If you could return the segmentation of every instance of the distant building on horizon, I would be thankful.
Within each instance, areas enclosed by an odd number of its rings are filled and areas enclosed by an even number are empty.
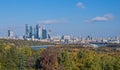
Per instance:
[[[47,29],[46,31],[45,27],[43,27],[42,32],[42,39],[47,39]]]
[[[28,38],[29,36],[29,27],[27,23],[25,26],[25,37]]]
[[[51,33],[51,30],[49,28],[48,33],[48,34],[47,38],[50,39],[51,39],[51,35],[50,37]]]
[[[13,36],[13,31],[9,30],[8,31],[8,36],[9,38],[13,38],[14,34]]]
[[[34,30],[32,26],[30,26],[29,33],[29,38],[35,37],[34,36]]]

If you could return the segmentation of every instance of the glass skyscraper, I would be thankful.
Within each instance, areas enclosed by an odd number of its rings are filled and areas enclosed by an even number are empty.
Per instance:
[[[47,31],[45,27],[46,26],[40,26],[38,23],[34,29],[32,26],[28,26],[28,24],[26,24],[26,31],[25,32],[26,36],[25,34],[26,38],[32,38],[33,36],[37,39],[47,39],[48,35],[47,37]]]
[[[47,31],[48,30],[44,29],[42,31],[42,39],[46,39],[47,37]]]
[[[26,24],[25,29],[25,37],[28,38],[29,36],[29,28],[28,24]]]
[[[9,30],[8,31],[8,37],[11,37],[9,38],[13,37],[13,31]]]
[[[32,26],[30,26],[29,32],[29,36],[31,39],[34,35],[34,30]]]

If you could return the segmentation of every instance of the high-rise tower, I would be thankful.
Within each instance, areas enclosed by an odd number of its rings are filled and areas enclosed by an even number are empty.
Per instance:
[[[51,33],[51,30],[49,29],[48,33],[48,37],[46,38],[51,39],[51,35],[50,37]]]
[[[43,30],[42,25],[41,27],[38,23],[36,26],[36,38],[38,39],[42,39],[42,28]]]
[[[31,39],[34,35],[34,30],[32,26],[30,26],[29,32],[29,36]]]
[[[8,31],[8,37],[11,38],[13,37],[13,31],[9,30]]]
[[[27,39],[29,36],[29,27],[27,23],[25,26],[25,35]]]

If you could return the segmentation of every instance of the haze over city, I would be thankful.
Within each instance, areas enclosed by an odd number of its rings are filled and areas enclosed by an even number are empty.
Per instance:
[[[51,30],[51,35],[70,35],[80,37],[89,35],[95,37],[110,37],[119,36],[120,34],[120,19],[120,9],[119,4],[120,6],[120,1],[118,0],[77,0],[1,0],[0,3],[0,36],[7,36],[7,32],[9,29],[13,31],[15,35],[21,35],[21,36],[25,35],[25,24],[28,24],[34,26],[37,24],[44,25],[46,25],[46,28]]]

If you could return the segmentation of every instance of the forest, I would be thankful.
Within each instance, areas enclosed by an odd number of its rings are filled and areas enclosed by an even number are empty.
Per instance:
[[[119,48],[116,49],[112,47],[101,47],[97,48],[87,47],[79,47],[76,45],[56,45],[53,47],[43,48],[36,50],[33,49],[29,47],[30,45],[51,44],[51,43],[32,42],[24,41],[5,40],[3,40],[3,39],[1,40],[0,41],[0,70],[120,70],[120,52]]]

